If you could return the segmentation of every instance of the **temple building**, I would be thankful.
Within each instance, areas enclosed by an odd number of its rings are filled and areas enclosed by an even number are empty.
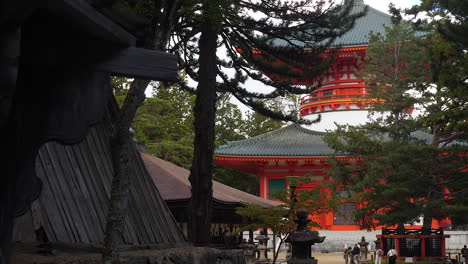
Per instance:
[[[335,152],[323,140],[326,130],[332,130],[336,128],[335,123],[355,125],[364,124],[368,119],[368,110],[365,105],[372,102],[358,102],[357,98],[367,94],[364,80],[354,74],[359,64],[355,54],[364,58],[369,41],[369,32],[385,34],[385,26],[391,26],[391,16],[387,14],[365,5],[362,0],[357,0],[352,12],[360,12],[367,8],[367,13],[356,21],[353,28],[335,41],[335,45],[340,47],[333,64],[324,74],[321,87],[310,94],[302,97],[300,104],[300,114],[303,118],[314,120],[321,114],[321,121],[308,126],[293,124],[265,134],[243,140],[227,143],[216,150],[215,163],[225,167],[257,175],[259,180],[259,195],[264,198],[271,199],[270,194],[276,190],[289,189],[288,177],[299,177],[312,174],[314,182],[301,187],[305,189],[328,180],[325,171],[329,166],[327,162],[328,157]],[[357,238],[364,234],[368,241],[374,241],[377,230],[370,234],[360,230],[358,225],[349,217],[359,204],[353,203],[346,203],[341,205],[338,212],[314,216],[313,219],[321,225],[321,231],[344,231],[342,232],[328,232],[329,236],[336,237],[336,244],[343,245],[357,242]],[[353,158],[344,156],[339,158],[345,160],[351,164],[358,162]],[[444,224],[434,220],[432,228],[439,228]],[[421,134],[422,139],[429,141],[431,136],[427,134]]]
[[[191,192],[189,179],[190,171],[186,169],[156,157],[150,154],[141,152],[141,157],[147,170],[159,192],[169,208],[185,237],[188,237],[188,227]],[[249,223],[248,219],[237,214],[235,209],[242,206],[244,202],[258,205],[262,207],[271,207],[280,205],[280,203],[253,195],[236,189],[213,180],[213,210],[211,216],[210,228],[211,236],[211,247],[223,248],[227,246],[224,240],[223,234],[236,231],[241,227]],[[253,232],[245,232],[245,238],[253,239]],[[238,239],[228,246],[238,246],[242,239]]]

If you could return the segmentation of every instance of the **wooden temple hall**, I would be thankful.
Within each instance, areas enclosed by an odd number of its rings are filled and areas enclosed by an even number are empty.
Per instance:
[[[265,207],[272,207],[280,204],[277,202],[259,197],[233,188],[213,180],[213,213],[211,223],[211,243],[213,247],[221,248],[226,247],[235,247],[242,242],[242,234],[229,238],[236,240],[226,246],[226,235],[237,230],[243,225],[248,223],[248,219],[243,218],[235,213],[236,208],[242,206],[242,203],[247,203],[256,204]],[[191,195],[189,177],[190,171],[184,168],[178,166],[146,153],[140,153],[145,165],[153,181],[175,218],[185,236],[188,236],[188,213],[189,203]],[[253,233],[249,232],[249,240],[253,240]]]
[[[4,140],[0,149],[1,168],[0,181],[0,263],[53,263],[51,257],[93,254],[85,263],[100,263],[99,253],[102,247],[113,171],[110,144],[112,122],[119,112],[110,87],[110,75],[165,81],[175,80],[178,68],[175,55],[140,48],[139,30],[143,28],[105,6],[104,1],[92,0],[57,0],[43,1],[5,0],[0,2],[0,134]],[[214,258],[225,263],[241,263],[243,256],[241,252],[222,251],[208,248],[194,250],[187,241],[181,228],[186,218],[183,212],[187,202],[188,186],[185,177],[187,172],[148,155],[142,154],[131,143],[130,163],[131,167],[129,209],[121,239],[123,250],[150,249],[168,249],[154,253],[125,255],[126,259],[138,258],[139,263],[162,263],[162,259],[178,259],[177,263],[203,263]],[[220,217],[226,212],[230,213],[242,201],[258,202],[270,207],[274,202],[251,196],[215,182],[215,215],[217,224],[238,225],[243,219]],[[164,189],[177,189],[178,193],[159,192]]]

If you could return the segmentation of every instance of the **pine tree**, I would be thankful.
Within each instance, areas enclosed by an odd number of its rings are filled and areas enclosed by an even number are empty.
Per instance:
[[[192,200],[191,239],[197,246],[205,246],[209,244],[209,222],[211,209],[212,187],[212,161],[214,149],[214,131],[216,96],[217,91],[227,92],[259,113],[278,119],[295,121],[294,117],[266,109],[259,99],[272,98],[289,94],[298,94],[309,93],[314,87],[302,88],[293,84],[300,84],[307,78],[317,76],[329,66],[330,61],[324,61],[320,56],[333,42],[335,38],[343,34],[352,27],[355,19],[362,14],[349,15],[354,1],[348,1],[343,5],[339,6],[332,4],[329,7],[325,1],[286,1],[272,0],[259,2],[247,1],[228,1],[206,0],[185,9],[192,17],[185,20],[190,29],[176,36],[175,42],[181,65],[190,77],[199,83],[196,90],[197,99],[195,105],[195,123],[194,158],[189,179],[192,186]],[[273,88],[273,91],[265,94],[249,91],[242,86],[248,78],[259,81]],[[224,47],[226,59],[220,58],[216,52],[223,50],[219,47]],[[222,68],[234,71],[234,77],[230,77]],[[258,19],[251,13],[259,13]]]
[[[451,41],[461,44],[466,48],[468,47],[468,38],[465,33],[468,32],[468,2],[464,0],[425,0],[420,4],[406,11],[409,14],[417,15],[423,12],[431,19],[437,16],[439,17],[435,23],[439,32],[446,38]],[[426,22],[428,21],[421,21],[424,19],[419,19],[418,23]]]
[[[129,152],[131,141],[129,131],[130,127],[139,107],[145,100],[145,91],[150,82],[149,80],[135,79],[130,85],[122,104],[120,110],[114,119],[112,124],[114,129],[111,138],[111,152],[113,168],[113,176],[108,209],[106,217],[106,226],[104,236],[104,248],[102,252],[102,259],[103,263],[112,263],[116,264],[120,263],[120,256],[118,246],[121,240],[124,224],[124,220],[128,211],[129,187],[129,174],[131,173],[129,163]],[[156,1],[152,3],[151,8],[143,8],[144,11],[151,14],[150,19],[151,23],[144,23],[138,22],[139,26],[143,27],[144,34],[140,38],[141,44],[144,48],[165,51],[170,40],[170,32],[173,32],[175,23],[177,20],[175,13],[178,1]],[[124,5],[129,3],[126,1],[96,1],[95,5],[101,8],[115,8],[119,9],[121,15],[133,18],[135,18],[134,13],[125,9],[131,7]],[[137,5],[147,5],[148,1],[138,1]],[[139,10],[139,6],[133,6],[133,9]]]
[[[267,208],[254,204],[245,203],[243,207],[236,208],[236,213],[249,219],[251,223],[239,229],[239,232],[248,231],[254,231],[263,228],[267,228],[271,229],[275,237],[279,239],[279,243],[273,253],[273,264],[276,263],[277,258],[282,245],[285,241],[291,231],[295,231],[297,227],[296,220],[297,210],[304,209],[312,216],[316,216],[328,213],[337,209],[340,202],[340,198],[334,195],[321,191],[324,187],[318,184],[311,188],[307,186],[307,190],[300,190],[305,185],[313,182],[309,174],[302,177],[290,177],[288,181],[291,187],[287,190],[278,190],[269,195],[282,203],[277,206]],[[309,228],[316,227],[321,228],[319,223],[312,220],[308,225]]]
[[[345,5],[338,5],[332,1],[317,1],[313,0],[293,1],[271,0],[258,2],[246,0],[227,0],[181,1],[153,0],[130,1],[123,0],[118,3],[145,16],[150,23],[143,32],[142,45],[147,48],[176,52],[179,58],[179,64],[189,77],[198,82],[197,89],[192,89],[183,82],[179,83],[184,89],[191,90],[197,95],[194,110],[195,119],[194,156],[191,169],[190,180],[192,187],[190,238],[197,246],[207,246],[209,242],[209,222],[211,218],[212,182],[212,163],[215,135],[215,109],[218,92],[227,92],[259,113],[282,120],[296,120],[291,116],[286,116],[279,112],[269,110],[258,100],[291,94],[310,93],[315,87],[300,87],[294,84],[300,84],[305,80],[319,75],[331,63],[320,56],[333,41],[352,27],[355,19],[363,14],[349,15],[353,4],[353,0],[345,1]],[[120,228],[125,211],[126,189],[118,186],[127,186],[125,182],[125,157],[121,157],[125,146],[123,139],[128,137],[128,129],[138,106],[144,101],[144,91],[149,82],[141,80],[134,80],[122,108],[122,112],[116,124],[117,131],[114,152],[115,164],[123,164],[115,168],[116,173],[112,196],[116,198],[109,215],[117,215],[114,227],[109,227],[107,233],[112,233],[115,239],[109,239],[105,247],[116,249],[117,232],[112,231]],[[259,81],[273,88],[273,91],[265,94],[249,91],[242,86],[248,78]],[[225,73],[224,69],[229,69],[235,73],[233,77]],[[218,55],[218,51],[226,53],[225,60]]]
[[[372,36],[365,61],[362,62],[362,75],[367,81],[369,92],[365,100],[374,100],[375,104],[370,105],[371,113],[378,114],[373,120],[362,126],[339,127],[336,131],[327,136],[326,141],[341,155],[354,156],[360,160],[356,165],[345,164],[335,159],[330,160],[332,167],[330,174],[335,180],[335,187],[351,190],[356,194],[352,199],[361,204],[354,216],[363,228],[371,229],[379,225],[390,226],[416,222],[420,216],[424,217],[423,227],[426,231],[431,228],[432,219],[444,219],[449,217],[462,223],[467,221],[463,217],[468,211],[468,203],[465,197],[468,191],[468,182],[466,173],[466,145],[457,145],[454,140],[463,136],[461,129],[456,125],[460,120],[461,115],[456,113],[466,110],[466,104],[458,104],[444,81],[438,81],[441,71],[435,70],[445,63],[437,59],[435,49],[440,49],[440,38],[427,34],[423,37],[415,37],[416,33],[406,23],[402,22],[388,29],[385,36],[377,35]],[[419,105],[425,107],[423,114],[419,116],[410,115],[411,110]]]

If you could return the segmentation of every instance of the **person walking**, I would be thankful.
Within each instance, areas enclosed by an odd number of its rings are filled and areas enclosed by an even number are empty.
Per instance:
[[[382,257],[384,253],[382,249],[378,248],[376,251],[375,264],[381,264]]]
[[[360,250],[360,249],[356,243],[352,251],[353,258],[354,264],[359,264]]]
[[[390,249],[387,253],[388,258],[389,256],[389,264],[395,264],[396,260],[397,254],[396,250],[392,248],[393,249]]]
[[[345,264],[353,264],[351,263],[352,261],[352,249],[353,248],[349,247],[344,251],[344,257],[343,255],[345,262]]]
[[[467,264],[465,263],[467,263],[468,251],[467,245],[463,245],[465,246],[461,249],[461,255],[462,257],[460,262]]]

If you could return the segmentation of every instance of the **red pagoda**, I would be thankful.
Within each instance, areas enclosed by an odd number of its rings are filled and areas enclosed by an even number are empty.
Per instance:
[[[323,140],[326,130],[332,130],[336,128],[335,123],[355,125],[365,123],[368,119],[368,110],[366,106],[369,102],[358,101],[356,98],[366,94],[365,81],[354,73],[358,66],[356,55],[364,57],[369,40],[368,36],[370,32],[385,34],[385,26],[391,26],[391,16],[365,5],[362,0],[356,2],[352,12],[361,12],[367,7],[367,13],[356,21],[354,28],[336,40],[335,44],[341,47],[337,53],[334,63],[324,74],[321,87],[310,94],[301,98],[300,114],[303,118],[316,120],[318,114],[321,114],[321,122],[308,126],[293,124],[271,132],[236,142],[229,142],[216,150],[216,156],[214,160],[217,164],[237,170],[257,175],[259,180],[260,196],[268,199],[273,191],[289,188],[288,178],[313,174],[314,183],[301,187],[305,189],[329,180],[324,171],[328,168],[327,157],[335,152]],[[313,220],[317,221],[321,226],[321,230],[343,231],[348,233],[359,230],[359,226],[349,217],[359,204],[353,203],[345,203],[339,208],[339,212],[331,213],[315,216]],[[340,158],[352,164],[358,162],[353,158],[344,156]],[[438,228],[444,223],[434,220],[432,228]],[[421,226],[413,226],[410,228],[418,228]],[[426,140],[431,140],[428,134]]]

